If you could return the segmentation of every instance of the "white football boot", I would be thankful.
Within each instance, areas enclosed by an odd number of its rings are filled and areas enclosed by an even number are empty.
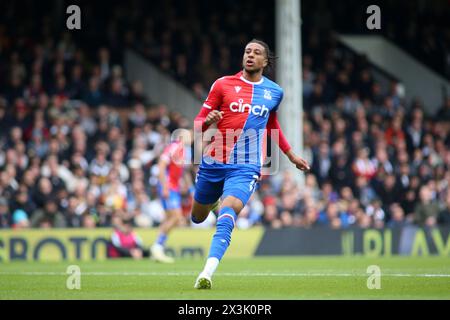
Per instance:
[[[162,263],[174,263],[174,258],[171,257],[166,255],[164,251],[164,247],[163,246],[158,244],[154,244],[150,249],[151,253],[151,259]]]
[[[212,281],[210,276],[203,272],[198,276],[198,277],[195,283],[194,288],[199,289],[211,289],[212,287]]]

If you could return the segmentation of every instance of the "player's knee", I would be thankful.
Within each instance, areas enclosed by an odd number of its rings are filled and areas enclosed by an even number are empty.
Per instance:
[[[205,221],[209,214],[209,207],[210,206],[201,204],[195,201],[194,202],[191,215],[191,221],[196,224],[203,223],[201,222]]]
[[[193,213],[191,215],[191,221],[196,224],[199,224],[206,220],[207,216],[201,215],[197,215]]]
[[[173,220],[175,225],[177,225],[181,224],[183,219],[183,215],[181,210],[177,210],[173,216]]]
[[[244,206],[243,202],[239,198],[232,196],[227,196],[224,200],[221,205],[221,210],[226,207],[231,208],[232,208],[235,213],[238,214],[242,210]]]

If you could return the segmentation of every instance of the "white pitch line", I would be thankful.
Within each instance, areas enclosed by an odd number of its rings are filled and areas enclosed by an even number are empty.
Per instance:
[[[218,272],[216,276],[231,276],[254,277],[350,277],[354,276],[363,277],[367,277],[367,274],[337,273],[272,273],[268,272],[266,273],[262,272],[252,273],[240,273]],[[192,276],[197,275],[197,272],[81,272],[81,275],[90,276]],[[394,277],[439,277],[450,278],[450,274],[417,274],[395,273],[381,273],[381,276]],[[60,272],[0,272],[0,275],[14,275],[35,276],[39,275],[60,276],[66,276],[68,273]]]

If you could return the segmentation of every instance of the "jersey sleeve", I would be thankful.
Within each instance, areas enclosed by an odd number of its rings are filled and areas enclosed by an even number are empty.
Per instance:
[[[284,153],[288,152],[291,148],[291,147],[284,134],[281,128],[278,120],[276,111],[272,111],[269,116],[268,122],[266,127],[268,135],[272,138],[273,138],[274,130],[278,133],[278,140],[275,141],[283,152]]]
[[[206,99],[203,104],[203,108],[205,108],[211,110],[215,110],[219,108],[222,104],[222,96],[223,98],[222,91],[222,85],[220,79],[218,79],[213,83],[211,87],[208,95]]]
[[[208,127],[205,123],[206,116],[213,110],[217,110],[222,104],[223,100],[223,96],[222,87],[220,79],[218,79],[212,85],[208,96],[204,102],[200,111],[194,120],[194,129],[204,132]]]

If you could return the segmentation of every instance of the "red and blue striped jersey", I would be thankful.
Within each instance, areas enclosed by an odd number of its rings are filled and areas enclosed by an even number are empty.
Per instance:
[[[263,76],[259,82],[250,82],[243,77],[242,71],[234,75],[222,77],[214,82],[199,114],[195,120],[202,123],[205,131],[204,119],[209,112],[213,110],[223,111],[223,118],[217,122],[217,130],[214,134],[212,139],[205,138],[213,142],[205,150],[203,155],[202,166],[209,165],[220,166],[238,164],[238,165],[247,164],[258,167],[262,167],[264,146],[266,142],[266,127],[270,117],[275,114],[283,97],[283,90],[279,85]]]

